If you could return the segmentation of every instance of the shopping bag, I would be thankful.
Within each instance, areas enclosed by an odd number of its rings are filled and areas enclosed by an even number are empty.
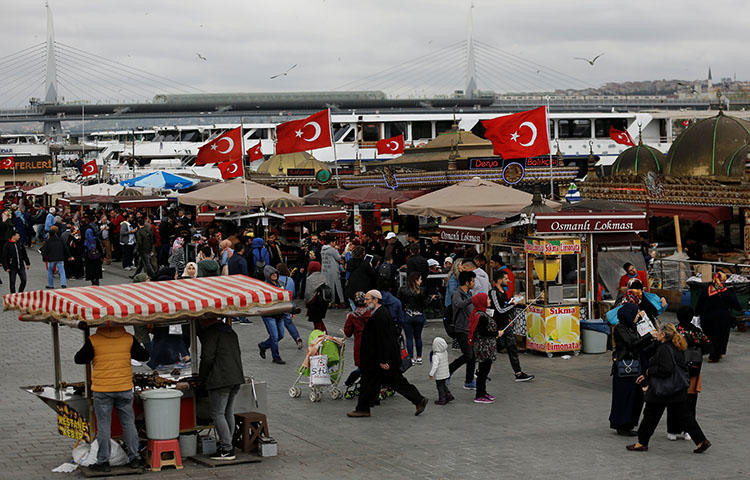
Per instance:
[[[318,355],[310,357],[310,385],[331,385],[331,380],[328,365],[328,359],[327,355]]]
[[[661,301],[661,297],[653,293],[647,292],[643,292],[644,298],[651,303],[656,310],[657,314],[659,315],[665,312],[668,306],[662,306]]]
[[[615,307],[613,308],[608,311],[607,311],[605,315],[606,319],[610,325],[616,325],[620,322],[618,318],[617,313],[622,306],[622,304]]]

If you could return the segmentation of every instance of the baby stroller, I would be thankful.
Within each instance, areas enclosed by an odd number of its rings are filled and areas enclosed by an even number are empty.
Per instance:
[[[308,340],[308,346],[305,358],[298,371],[299,373],[294,383],[289,390],[290,397],[297,398],[302,395],[302,385],[310,386],[309,398],[311,402],[319,402],[322,398],[323,393],[327,390],[332,400],[343,399],[343,393],[339,386],[343,374],[344,364],[345,338],[341,338],[330,336],[319,330],[312,330]],[[313,357],[323,356],[324,354],[327,358],[324,372],[314,372],[311,376],[311,362],[322,360],[319,358],[313,359]]]

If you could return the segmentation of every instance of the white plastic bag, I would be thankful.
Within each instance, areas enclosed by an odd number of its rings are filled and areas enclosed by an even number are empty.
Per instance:
[[[95,439],[91,444],[82,443],[74,449],[72,454],[74,462],[83,466],[89,466],[97,463],[98,445],[98,440]],[[128,457],[121,445],[110,438],[110,457],[109,462],[111,466],[120,466],[128,463]]]
[[[310,357],[310,385],[331,385],[331,380],[327,363],[327,355],[318,355]]]
[[[691,321],[692,324],[698,328],[701,328],[701,320],[700,316],[694,316]]]

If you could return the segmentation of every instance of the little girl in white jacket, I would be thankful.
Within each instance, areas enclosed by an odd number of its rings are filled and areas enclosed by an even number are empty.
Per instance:
[[[444,405],[454,399],[446,384],[446,380],[450,377],[448,355],[448,346],[445,340],[441,337],[437,337],[433,340],[431,360],[431,369],[429,373],[430,379],[435,379],[439,398],[434,403],[438,405]]]

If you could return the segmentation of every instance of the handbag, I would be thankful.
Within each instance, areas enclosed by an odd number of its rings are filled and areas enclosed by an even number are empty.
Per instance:
[[[620,378],[626,378],[637,377],[641,375],[641,365],[639,359],[632,359],[630,360],[617,360],[616,364],[617,372],[617,376]]]
[[[688,366],[689,376],[692,377],[697,377],[700,373],[701,368],[702,364],[702,350],[698,347],[692,346],[694,347],[688,347],[686,351],[684,352],[685,360]]]
[[[669,377],[663,378],[655,377],[650,379],[649,383],[654,393],[658,397],[669,397],[687,389],[690,384],[689,375],[687,369],[677,364],[674,353],[670,347],[670,354],[672,358],[673,368],[673,372]]]
[[[401,362],[400,367],[400,372],[403,373],[413,366],[412,360],[407,351],[405,347],[405,343],[403,335],[400,335],[399,340],[399,346]]]

